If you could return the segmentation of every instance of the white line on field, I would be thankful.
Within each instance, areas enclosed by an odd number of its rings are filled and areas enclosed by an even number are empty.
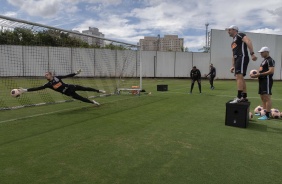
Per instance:
[[[80,106],[78,107],[65,109],[51,112],[38,114],[29,116],[27,116],[19,118],[12,119],[1,121],[0,120],[0,124],[8,122],[16,121],[19,120],[31,118],[41,116],[52,114],[53,114],[57,113],[71,110],[84,108],[86,107],[90,107],[89,105],[87,106]],[[107,102],[108,103],[112,103],[118,101],[129,99],[134,98],[135,97],[129,97],[131,98],[121,99],[115,100]],[[104,104],[106,104],[105,102]]]

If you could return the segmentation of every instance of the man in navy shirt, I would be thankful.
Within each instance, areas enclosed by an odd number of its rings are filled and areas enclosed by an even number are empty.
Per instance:
[[[259,82],[259,86],[258,95],[259,93],[262,101],[263,109],[266,109],[266,114],[258,119],[261,120],[269,120],[270,118],[270,114],[272,105],[271,94],[272,96],[271,88],[272,90],[273,80],[273,76],[274,72],[275,62],[269,55],[270,49],[267,47],[262,47],[258,52],[260,53],[262,58],[264,58],[264,59],[261,64],[259,69],[259,73],[257,74],[253,74],[249,75],[253,78],[257,78],[258,76]]]
[[[91,91],[99,93],[105,93],[105,91],[92,88],[88,87],[84,87],[79,85],[67,84],[62,81],[63,78],[73,77],[81,72],[81,70],[79,70],[75,73],[69,74],[70,75],[60,76],[52,76],[54,75],[50,72],[46,72],[45,74],[45,78],[49,81],[47,83],[42,86],[38,87],[30,88],[26,89],[22,88],[19,89],[21,93],[28,92],[36,91],[46,89],[44,88],[49,88],[56,91],[73,98],[87,103],[91,103],[96,105],[100,105],[99,103],[94,100],[92,100],[92,101],[87,98],[83,97],[76,93],[76,91]]]
[[[237,83],[237,89],[238,91],[237,96],[234,100],[229,103],[233,103],[244,102],[248,101],[247,97],[247,93],[246,84],[244,78],[246,74],[247,69],[249,61],[248,49],[249,49],[252,60],[256,62],[257,58],[254,53],[253,48],[253,46],[251,40],[244,33],[240,33],[238,32],[239,30],[237,26],[233,25],[228,28],[226,28],[230,37],[234,38],[233,39],[231,46],[233,53],[232,61],[232,65],[231,70],[230,68],[231,73],[235,73],[235,75]]]

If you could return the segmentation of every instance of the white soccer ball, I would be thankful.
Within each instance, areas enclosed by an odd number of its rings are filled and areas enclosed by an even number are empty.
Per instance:
[[[276,119],[280,118],[280,113],[278,109],[276,109],[271,112],[271,116]]]
[[[260,106],[258,106],[254,109],[254,113],[257,114],[259,113],[259,115],[261,110],[262,112],[263,108],[263,107],[259,105]]]
[[[266,109],[264,109],[260,111],[260,115],[263,116],[266,114]]]
[[[250,75],[258,74],[258,70],[253,69],[253,70],[250,71]]]
[[[19,97],[21,94],[19,90],[17,89],[12,89],[11,92],[11,96],[14,97]]]
[[[253,116],[252,112],[249,112],[249,119],[250,121],[253,117]]]

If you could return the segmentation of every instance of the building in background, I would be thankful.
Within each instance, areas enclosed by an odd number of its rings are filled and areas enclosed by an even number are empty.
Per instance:
[[[184,50],[183,43],[184,45],[184,39],[182,38],[178,38],[178,35],[164,35],[164,37],[162,39],[159,35],[156,37],[145,36],[144,39],[140,39],[139,43],[140,43],[141,50],[148,51],[172,51],[183,52]]]
[[[83,39],[91,45],[96,45],[102,47],[106,46],[105,45],[104,40],[103,40],[96,38],[86,37],[81,38]],[[94,27],[89,27],[89,30],[83,30],[82,33],[90,35],[92,35],[102,38],[104,38],[104,33],[103,35],[100,31],[99,33],[99,29]]]
[[[90,45],[94,45],[102,47],[106,46],[105,45],[105,44],[104,40],[97,38],[84,36],[78,35],[73,34],[72,36],[76,37],[86,42]],[[91,35],[98,37],[103,38],[106,36],[104,34],[100,32],[98,28],[93,27],[89,27],[89,30],[82,30],[83,35],[84,34]],[[75,32],[79,32],[80,31],[72,30]]]

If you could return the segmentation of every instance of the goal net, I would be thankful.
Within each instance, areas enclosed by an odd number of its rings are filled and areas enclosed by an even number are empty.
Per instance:
[[[63,95],[50,89],[46,89],[38,91],[25,93],[16,99],[10,95],[12,89],[16,89],[20,87],[27,88],[39,87],[48,82],[44,76],[46,71],[54,73],[52,75],[68,75],[80,69],[83,71],[74,77],[64,79],[63,81],[68,84],[73,84],[105,90],[107,96],[118,94],[137,94],[142,90],[141,52],[138,46],[136,45],[115,40],[107,39],[102,36],[96,36],[92,34],[81,33],[78,31],[71,31],[3,16],[0,16],[0,58],[1,62],[0,69],[0,110],[5,110],[47,104],[69,102],[74,100],[70,97]],[[77,92],[82,96],[92,98],[103,96],[92,92]]]

